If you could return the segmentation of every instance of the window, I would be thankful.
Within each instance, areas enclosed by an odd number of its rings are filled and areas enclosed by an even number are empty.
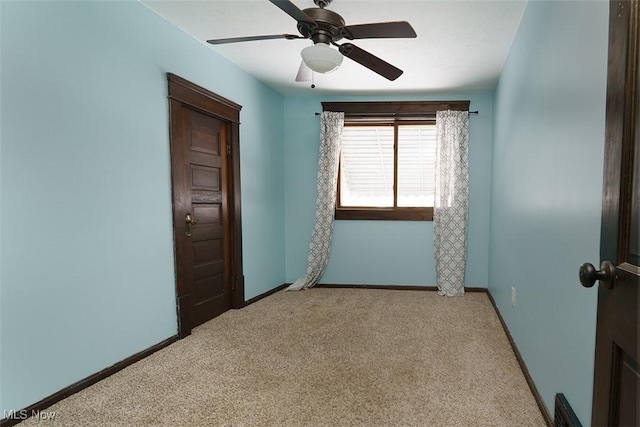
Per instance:
[[[436,134],[435,122],[410,122],[406,123],[354,125],[347,124],[344,129],[340,161],[339,192],[339,207],[385,208],[402,207],[433,207],[434,193]]]
[[[441,110],[468,110],[468,100],[448,103],[434,102],[341,103],[322,103],[325,111],[345,111],[345,118],[338,184],[338,195],[335,219],[423,220],[432,221],[435,190],[436,133],[435,112]]]

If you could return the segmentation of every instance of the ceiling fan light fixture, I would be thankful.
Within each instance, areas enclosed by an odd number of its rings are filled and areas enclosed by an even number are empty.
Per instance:
[[[343,55],[338,51],[331,48],[327,43],[317,43],[302,49],[301,54],[302,58],[306,66],[318,73],[328,73],[337,69],[341,64],[343,60]]]

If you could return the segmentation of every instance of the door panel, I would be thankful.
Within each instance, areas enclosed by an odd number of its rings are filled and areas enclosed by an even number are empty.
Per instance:
[[[209,190],[220,191],[220,166],[218,166],[216,170],[211,170],[210,168],[197,166],[192,166],[192,183],[193,189],[198,189],[198,186]]]
[[[639,212],[638,207],[639,196],[640,108],[638,57],[640,37],[640,0],[620,1],[610,2],[609,48],[605,158],[601,239],[601,261],[611,261],[616,269],[610,280],[601,280],[598,290],[598,314],[597,319],[592,424],[598,426],[640,426],[640,379],[638,341],[638,318],[640,279],[640,261],[638,253]]]
[[[191,201],[191,210],[198,222],[193,228],[192,236],[194,269],[194,297],[193,326],[199,325],[228,310],[231,306],[230,250],[229,246],[230,240],[225,232],[228,215],[226,197],[228,193],[226,176],[227,172],[226,156],[222,154],[228,142],[227,136],[226,123],[214,117],[186,108],[191,142],[190,157],[191,178],[191,191],[198,191],[200,199]]]
[[[226,123],[212,116],[190,108],[183,106],[183,121],[189,142],[189,164],[184,166],[189,167],[191,177],[190,192],[197,191],[198,199],[191,198],[191,207],[190,211],[197,222],[192,227],[191,245],[193,252],[193,267],[194,271],[192,325],[194,327],[207,321],[231,308],[230,247],[230,240],[225,232],[228,223],[227,202],[227,172],[226,156],[222,154],[228,142],[228,133],[226,129]]]
[[[618,414],[617,421],[613,423],[614,425],[629,426],[637,426],[639,421],[637,417],[638,399],[638,378],[640,374],[638,363],[630,357],[616,345],[614,353],[616,355],[615,366],[616,371],[614,375],[616,387],[614,393],[618,397],[614,400],[618,401],[613,409],[614,414]]]

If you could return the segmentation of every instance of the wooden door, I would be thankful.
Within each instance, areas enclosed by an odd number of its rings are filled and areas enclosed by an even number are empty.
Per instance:
[[[193,328],[221,314],[231,308],[242,306],[243,301],[239,301],[240,292],[235,292],[238,263],[234,229],[240,226],[235,197],[239,197],[239,183],[235,181],[233,151],[234,122],[223,117],[213,105],[202,104],[198,97],[203,94],[212,95],[197,87],[170,75],[171,153],[174,235],[177,278],[177,293],[179,321],[179,333],[181,337],[188,335]],[[184,89],[189,89],[193,99],[186,99]]]
[[[640,92],[639,48],[640,30],[640,1],[611,1],[610,14],[605,163],[601,242],[601,266],[599,271],[586,264],[581,267],[581,281],[587,286],[599,279],[592,424],[598,426],[640,426],[640,376],[638,326],[640,271],[639,223],[640,219]]]

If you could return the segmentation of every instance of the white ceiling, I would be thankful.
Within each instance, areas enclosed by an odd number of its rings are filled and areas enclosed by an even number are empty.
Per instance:
[[[327,8],[341,15],[348,25],[376,22],[407,20],[419,36],[415,39],[391,39],[357,40],[353,43],[403,70],[404,74],[392,82],[346,58],[340,68],[331,74],[314,74],[316,88],[311,90],[310,83],[294,82],[301,61],[300,50],[311,44],[311,40],[267,40],[214,46],[206,43],[211,49],[285,95],[322,94],[354,94],[417,93],[486,89],[492,89],[496,84],[520,21],[527,0],[334,0]],[[140,0],[146,5],[203,43],[208,39],[285,33],[298,34],[295,20],[267,0]],[[312,0],[291,0],[300,9],[315,7]]]

